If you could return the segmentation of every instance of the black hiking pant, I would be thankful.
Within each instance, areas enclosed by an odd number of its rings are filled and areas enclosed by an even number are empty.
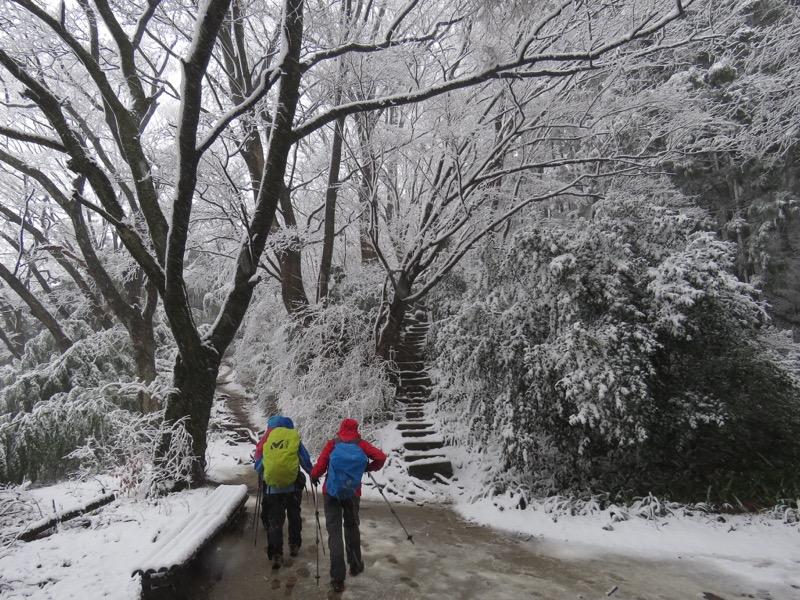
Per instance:
[[[267,554],[270,561],[277,555],[283,555],[283,525],[288,516],[288,540],[289,546],[295,546],[299,548],[301,544],[302,519],[301,515],[302,489],[292,492],[264,494],[263,505],[265,507],[267,535]]]
[[[324,509],[331,564],[330,569],[331,583],[344,582],[346,575],[345,553],[348,566],[357,573],[364,569],[361,557],[359,507],[361,498],[354,496],[346,500],[339,500],[325,493],[324,498]],[[344,528],[344,542],[342,535]]]

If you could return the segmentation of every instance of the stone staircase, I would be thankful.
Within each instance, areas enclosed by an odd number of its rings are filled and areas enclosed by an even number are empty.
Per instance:
[[[444,451],[444,441],[426,414],[431,402],[430,393],[432,382],[424,362],[423,353],[430,324],[427,313],[421,308],[410,312],[395,355],[396,416],[399,422],[397,426],[403,439],[403,460],[407,463],[408,473],[418,479],[431,481],[438,480],[446,481],[453,477],[453,468]]]

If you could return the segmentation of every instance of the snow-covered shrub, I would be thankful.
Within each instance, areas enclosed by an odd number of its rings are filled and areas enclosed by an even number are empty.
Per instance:
[[[78,462],[80,466],[79,475],[86,476],[97,473],[103,473],[117,478],[120,492],[126,495],[141,498],[159,495],[171,491],[177,484],[191,484],[193,456],[190,437],[182,421],[170,424],[165,423],[163,411],[146,414],[137,414],[112,408],[106,415],[99,435],[87,436],[84,444],[70,453],[67,458]],[[162,448],[163,441],[168,439],[168,448]]]
[[[707,231],[701,214],[618,191],[594,206],[592,216],[565,222],[542,221],[518,233],[505,253],[484,253],[486,269],[478,288],[464,298],[463,309],[440,333],[441,407],[452,423],[467,424],[473,446],[500,445],[505,469],[513,470],[543,493],[585,489],[620,492],[690,494],[711,484],[718,493],[730,492],[746,473],[771,470],[783,474],[798,466],[800,415],[795,361],[774,351],[765,311],[754,290],[731,275],[732,247]],[[771,492],[791,492],[774,479]]]
[[[0,370],[0,481],[18,483],[23,480],[58,479],[79,468],[75,461],[68,461],[64,458],[89,438],[104,440],[113,438],[117,420],[127,413],[133,420],[139,409],[139,391],[158,396],[166,384],[167,371],[163,373],[147,388],[135,382],[135,368],[127,333],[120,327],[98,332],[85,332],[66,353],[50,355],[46,350],[49,344],[46,333],[28,344],[23,359]],[[156,356],[163,354],[166,339],[162,331],[157,337],[161,349]],[[170,366],[162,359],[156,359],[161,371]]]
[[[293,419],[309,449],[319,449],[335,432],[342,418],[354,418],[364,425],[364,433],[368,432],[371,424],[384,420],[390,412],[393,393],[385,368],[375,359],[373,331],[374,320],[377,312],[379,287],[364,281],[354,282],[340,281],[332,288],[329,306],[316,308],[308,325],[304,327],[290,320],[274,298],[264,296],[256,302],[248,315],[241,340],[237,344],[233,360],[240,381],[246,384],[268,412],[276,411]]]

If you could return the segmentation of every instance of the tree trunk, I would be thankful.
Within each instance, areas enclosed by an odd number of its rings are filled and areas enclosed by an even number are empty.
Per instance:
[[[192,355],[190,360],[184,360],[180,354],[176,357],[173,373],[173,385],[175,390],[168,398],[165,414],[165,422],[174,423],[184,419],[183,423],[192,440],[192,454],[196,459],[192,468],[192,481],[197,484],[205,480],[207,433],[221,359],[221,355],[211,348],[201,344]],[[163,452],[170,440],[167,438],[163,442]]]
[[[384,325],[380,330],[376,346],[376,354],[385,360],[394,360],[394,352],[398,344],[405,320],[405,314],[409,306],[406,299],[410,294],[414,279],[406,273],[400,273],[395,285],[393,297],[384,318]]]
[[[339,183],[339,177],[341,161],[344,124],[345,120],[343,116],[335,122],[333,139],[331,146],[331,156],[325,201],[324,233],[323,246],[319,272],[317,294],[317,302],[323,301],[328,296],[334,244],[336,206]]]
[[[230,96],[236,106],[241,104],[252,87],[251,76],[249,71],[243,30],[240,23],[240,8],[237,1],[232,6],[232,18],[228,27],[223,28],[220,33],[220,41],[224,49],[223,56],[228,74]],[[307,324],[309,301],[303,285],[302,264],[302,253],[300,247],[292,246],[276,253],[281,279],[282,298],[288,314]],[[264,147],[257,128],[244,128],[242,132],[244,139],[239,151],[248,169],[251,181],[254,200],[258,202],[260,183],[264,175],[265,164]],[[297,227],[289,190],[281,183],[280,206],[285,228]],[[265,117],[263,125],[269,135],[272,123],[270,118]],[[271,228],[277,229],[280,225],[274,220]]]
[[[356,120],[362,151],[362,163],[360,167],[360,180],[358,188],[358,197],[362,212],[359,222],[359,233],[361,257],[362,264],[377,264],[378,256],[373,244],[377,242],[378,222],[378,212],[374,208],[376,189],[375,158],[372,154],[370,147],[371,141],[371,133],[374,128],[370,119],[374,119],[374,115],[358,115]]]
[[[309,302],[303,282],[302,263],[302,251],[299,245],[299,239],[292,235],[292,243],[276,253],[280,267],[282,299],[289,315],[301,322],[304,326],[308,325],[309,316],[308,312]],[[280,206],[285,228],[294,229],[297,225],[289,191],[284,184],[280,192]]]
[[[154,381],[156,377],[155,352],[156,345],[152,318],[144,317],[142,327],[135,327],[128,330],[131,341],[134,360],[136,368],[136,378],[147,386]],[[148,392],[143,391],[138,394],[141,413],[149,413],[160,409],[159,405]]]
[[[183,259],[196,178],[194,149],[197,124],[195,111],[199,111],[199,83],[203,75],[198,61],[184,79],[184,91],[191,85],[195,99],[182,105],[187,113],[181,116],[181,152],[186,154],[177,186],[174,212],[166,264],[165,288],[162,299],[179,352],[174,368],[173,381],[176,391],[168,398],[165,419],[168,423],[185,418],[188,430],[192,437],[192,452],[196,460],[193,470],[194,482],[199,483],[205,480],[206,433],[221,359],[241,325],[252,297],[257,263],[264,251],[285,183],[286,168],[290,150],[294,142],[292,130],[299,94],[301,74],[299,61],[302,43],[303,21],[303,0],[285,0],[282,25],[283,40],[278,88],[263,176],[259,184],[255,210],[249,226],[250,237],[239,248],[233,280],[217,320],[205,336],[200,336],[193,322],[183,279]],[[199,53],[208,48],[201,43],[192,47]]]
[[[0,340],[5,344],[7,348],[14,358],[19,359],[22,357],[18,347],[12,341],[5,333],[4,329],[0,328]]]
[[[24,322],[24,317],[21,310],[16,309],[6,302],[4,298],[0,297],[0,310],[5,324],[5,328],[8,332],[7,336],[9,349],[12,354],[20,358],[23,356],[28,337]]]

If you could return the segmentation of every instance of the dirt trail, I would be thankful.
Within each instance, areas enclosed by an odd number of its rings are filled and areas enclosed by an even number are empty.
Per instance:
[[[544,541],[508,534],[468,523],[443,506],[392,505],[416,543],[412,546],[385,503],[364,500],[361,512],[362,549],[366,567],[365,573],[347,580],[344,594],[330,592],[324,516],[320,507],[321,538],[317,556],[314,506],[309,493],[303,501],[303,546],[297,558],[288,558],[281,569],[272,571],[265,555],[266,534],[257,519],[258,533],[253,530],[256,480],[249,466],[243,466],[234,483],[246,483],[251,491],[246,520],[239,531],[226,536],[205,554],[205,577],[199,579],[188,597],[194,600],[287,599],[363,599],[374,600],[473,599],[510,600],[534,598],[553,600],[569,599],[656,600],[732,600],[736,598],[755,598],[763,600],[789,600],[740,581],[728,574],[706,571],[701,564],[685,562],[651,562],[607,555],[596,559],[565,559],[554,556]],[[232,406],[232,410],[242,417],[246,412]]]

